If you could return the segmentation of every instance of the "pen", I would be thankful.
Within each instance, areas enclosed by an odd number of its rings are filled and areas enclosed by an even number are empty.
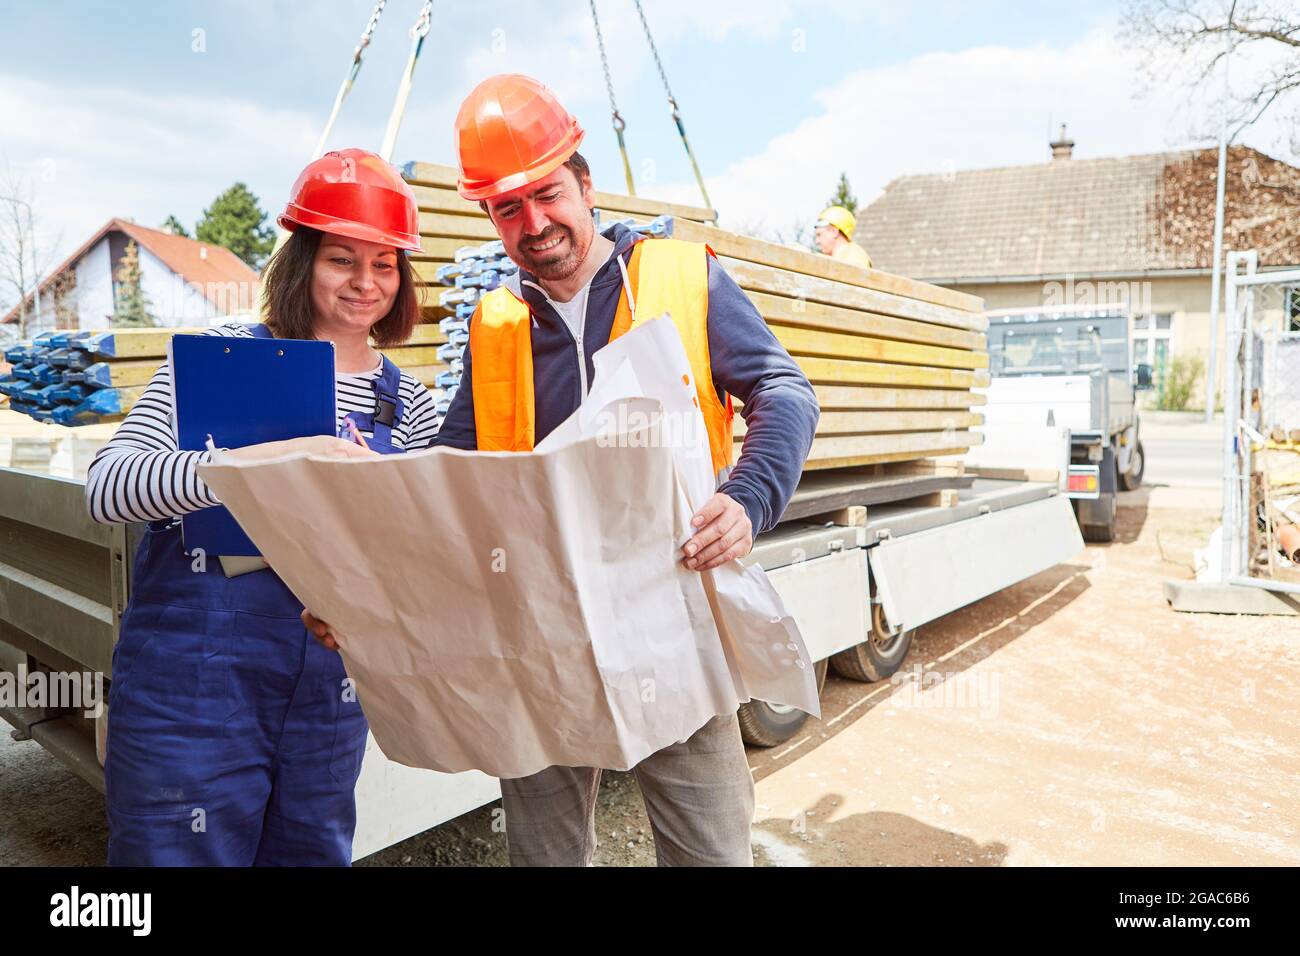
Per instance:
[[[353,419],[344,417],[343,426],[347,433],[347,437],[363,448],[369,448],[366,442]]]

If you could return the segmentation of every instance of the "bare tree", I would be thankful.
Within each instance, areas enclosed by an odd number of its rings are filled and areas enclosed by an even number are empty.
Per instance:
[[[1254,67],[1247,87],[1235,89],[1228,104],[1229,142],[1271,110],[1284,112],[1290,133],[1292,153],[1300,154],[1300,32],[1300,8],[1291,0],[1129,0],[1123,15],[1122,37],[1128,47],[1150,54],[1148,80],[1177,75],[1189,93],[1210,92],[1217,99],[1221,94],[1213,80],[1231,40],[1234,75],[1240,76],[1234,65],[1249,63]]]
[[[732,221],[725,221],[720,223],[724,228],[741,235],[750,236],[783,245],[811,248],[811,235],[810,220],[804,217],[797,216],[784,226],[774,226],[764,219],[744,219]]]
[[[51,264],[52,246],[39,242],[39,217],[34,189],[29,179],[18,173],[6,159],[0,169],[0,315],[7,311],[2,305],[12,302],[21,303],[33,290],[38,279]],[[19,309],[15,340],[21,341],[27,337],[27,320],[35,312],[34,301],[29,307]]]

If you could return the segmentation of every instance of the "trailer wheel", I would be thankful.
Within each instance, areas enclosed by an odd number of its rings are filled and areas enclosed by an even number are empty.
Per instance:
[[[909,651],[913,632],[899,628],[890,628],[886,623],[879,604],[873,603],[871,632],[868,640],[831,656],[831,664],[838,676],[857,681],[872,682],[887,678],[897,671]]]
[[[1142,484],[1145,466],[1144,448],[1139,440],[1135,447],[1129,471],[1119,476],[1120,484],[1125,491],[1134,491]]]
[[[796,708],[752,699],[739,707],[737,713],[743,740],[748,744],[761,747],[772,747],[789,739],[801,728],[808,718],[808,714]],[[822,691],[827,674],[828,660],[824,659],[815,663],[814,670],[818,694]]]

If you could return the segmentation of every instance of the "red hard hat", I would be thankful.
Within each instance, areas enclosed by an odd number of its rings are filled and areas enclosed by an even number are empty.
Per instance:
[[[547,87],[532,78],[517,74],[500,74],[482,81],[462,103],[456,120],[455,131],[460,173],[457,191],[466,200],[480,200],[499,195],[543,178],[558,168],[578,149],[585,132]]]
[[[300,225],[330,233],[392,246],[414,252],[420,252],[417,202],[413,192],[394,167],[377,155],[362,149],[350,148],[327,153],[307,166],[293,185],[292,197],[277,222],[290,232]]]

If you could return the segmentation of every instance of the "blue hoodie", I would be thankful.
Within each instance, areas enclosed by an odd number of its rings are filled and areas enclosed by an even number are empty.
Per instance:
[[[819,417],[819,407],[812,386],[736,283],[711,256],[708,263],[709,301],[707,322],[711,364],[715,388],[740,400],[747,429],[739,459],[719,489],[744,506],[756,535],[777,525],[799,481]],[[570,416],[583,399],[575,340],[561,318],[539,290],[524,284],[522,294],[533,316],[532,343],[535,399],[535,440],[539,442]],[[593,354],[607,343],[623,287],[620,269],[613,256],[629,259],[633,245],[643,237],[617,223],[603,233],[615,243],[614,254],[591,280],[583,337],[583,356],[588,384],[594,378]],[[474,450],[477,446],[472,395],[472,366],[469,348],[464,351],[462,383],[432,444]],[[535,276],[521,269],[520,279],[538,281]]]

